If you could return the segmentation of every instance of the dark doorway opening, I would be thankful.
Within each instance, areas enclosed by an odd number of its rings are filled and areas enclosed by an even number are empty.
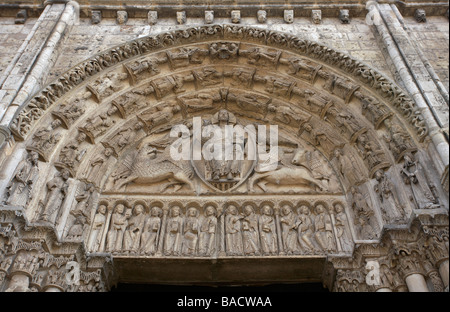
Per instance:
[[[324,287],[322,283],[311,283],[289,284],[275,284],[256,286],[202,286],[172,285],[141,284],[125,283],[120,283],[111,289],[111,292],[149,292],[156,293],[154,292],[167,293],[222,293],[258,293],[277,292],[284,293],[315,292],[329,292],[329,290]]]

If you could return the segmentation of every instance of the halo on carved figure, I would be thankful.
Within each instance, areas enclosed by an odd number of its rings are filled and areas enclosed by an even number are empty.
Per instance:
[[[185,210],[185,206],[182,202],[178,201],[173,201],[168,204],[169,213],[169,217],[171,214],[171,212],[174,207],[178,207],[180,210],[181,215],[183,215]]]
[[[309,201],[301,200],[295,205],[295,209],[297,213],[298,214],[300,215],[303,207],[307,207],[310,212],[311,215],[312,211],[312,207],[310,202]]]
[[[139,205],[143,207],[143,209],[142,213],[148,213],[149,211],[149,206],[147,202],[143,200],[136,200],[131,203],[130,206],[133,210],[133,212],[138,205]]]
[[[203,205],[200,211],[202,211],[204,215],[206,215],[206,211],[209,207],[213,207],[214,209],[214,215],[217,215],[218,210],[219,206],[217,203],[210,201],[212,202],[208,202]]]
[[[330,210],[329,206],[326,201],[318,200],[320,201],[316,201],[314,205],[314,211],[316,215],[318,213],[317,210],[319,206],[323,207],[325,213],[328,213]]]

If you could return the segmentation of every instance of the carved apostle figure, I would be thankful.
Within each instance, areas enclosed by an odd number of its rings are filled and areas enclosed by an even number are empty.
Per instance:
[[[397,195],[395,186],[394,185],[382,169],[375,172],[375,177],[378,183],[374,187],[375,192],[376,192],[381,203],[381,209],[383,213],[383,217],[386,223],[394,222],[402,220],[405,216],[404,208],[400,203]]]
[[[10,184],[7,189],[7,197],[6,204],[13,206],[26,207],[32,197],[32,193],[33,185],[39,174],[38,159],[39,156],[37,152],[30,151],[26,159],[22,160],[19,164],[17,168],[14,176]]]
[[[182,255],[193,255],[196,253],[197,249],[198,238],[200,226],[199,217],[198,219],[199,213],[197,209],[192,207],[187,210],[186,218],[184,223],[183,232],[183,238]]]
[[[417,209],[421,209],[438,208],[439,206],[438,202],[430,188],[428,180],[424,170],[421,164],[415,159],[414,154],[408,153],[404,155],[404,164],[401,173],[405,184],[409,185],[412,195],[412,197],[416,205]]]
[[[107,240],[106,251],[108,252],[117,253],[121,251],[123,242],[124,233],[128,223],[128,219],[130,215],[128,211],[124,215],[125,207],[123,204],[118,204],[115,208],[115,210],[111,218],[110,228],[107,236]]]
[[[315,232],[315,236],[316,240],[319,244],[323,251],[328,252],[332,252],[335,248],[333,231],[331,219],[327,212],[322,204],[318,204],[316,208],[317,214],[314,221]]]
[[[87,246],[88,251],[90,252],[94,252],[99,251],[102,241],[102,237],[104,229],[106,222],[106,212],[107,208],[104,204],[100,204],[102,205],[99,205],[98,210],[96,214],[92,223],[92,227],[88,241]]]
[[[164,254],[168,256],[174,255],[178,257],[181,253],[181,244],[183,224],[183,219],[181,216],[181,208],[177,206],[173,206],[170,211],[169,216],[167,223],[167,227],[164,248]]]
[[[316,248],[313,242],[314,226],[309,207],[303,204],[298,210],[298,235],[300,244],[303,250],[306,254],[310,254],[315,252]]]
[[[259,221],[259,228],[261,240],[261,248],[264,255],[276,255],[278,250],[277,241],[276,225],[274,216],[273,215],[273,209],[268,205],[264,205],[262,209],[262,214]]]
[[[352,249],[353,241],[351,237],[349,223],[343,207],[341,203],[337,203],[334,205],[335,213],[335,226],[337,238],[339,241],[343,252],[350,252]]]
[[[54,178],[49,181],[46,185],[47,189],[47,195],[44,201],[43,200],[44,207],[40,217],[40,220],[51,222],[54,222],[54,213],[60,209],[63,202],[67,193],[68,188],[69,170],[63,169],[59,174],[59,172],[55,174]]]
[[[199,243],[199,251],[200,255],[209,256],[213,255],[215,251],[216,238],[217,220],[215,207],[211,206],[207,206],[205,212],[205,217],[202,221],[200,226]]]
[[[153,207],[150,212],[150,216],[147,220],[145,224],[141,240],[141,249],[144,254],[149,255],[153,255],[157,252],[158,242],[159,237],[161,228],[161,221],[162,209],[158,207]]]
[[[242,221],[243,240],[244,250],[245,255],[251,255],[249,256],[259,255],[260,251],[259,246],[258,223],[258,219],[256,214],[255,214],[253,206],[247,204],[244,208],[244,217]]]
[[[227,209],[226,217],[225,221],[226,243],[226,247],[227,255],[236,256],[243,255],[243,245],[241,229],[241,221],[243,218],[243,216],[239,215],[237,208],[233,205],[229,205]]]
[[[295,214],[292,209],[289,205],[284,205],[281,210],[282,217],[280,219],[282,234],[282,239],[284,246],[284,251],[289,255],[295,254],[299,251],[298,246],[297,229],[298,225]]]
[[[126,230],[124,233],[123,251],[127,253],[136,254],[139,250],[141,237],[145,222],[144,206],[141,204],[137,204],[133,210],[133,214],[128,221]]]

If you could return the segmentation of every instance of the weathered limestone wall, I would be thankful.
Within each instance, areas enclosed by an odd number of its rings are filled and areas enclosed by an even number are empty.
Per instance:
[[[10,17],[5,17],[0,19],[0,76],[4,74],[6,68],[11,62],[15,54],[19,49],[22,44],[26,39],[29,33],[35,24],[38,18],[29,18],[25,24],[15,24],[14,18]]]
[[[427,23],[419,23],[412,17],[405,17],[404,19],[413,39],[416,41],[426,57],[429,61],[446,88],[448,91],[449,89],[449,23],[447,18],[438,16],[431,16],[427,18]]]

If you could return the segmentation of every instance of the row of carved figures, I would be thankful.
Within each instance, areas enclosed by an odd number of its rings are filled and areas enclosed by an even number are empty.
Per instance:
[[[181,205],[174,205],[169,209],[163,209],[157,206],[151,206],[149,214],[145,213],[145,205],[138,203],[131,209],[120,203],[116,204],[113,211],[108,214],[106,204],[100,203],[92,225],[87,244],[89,252],[99,252],[103,251],[122,254],[172,256],[211,256],[218,255],[239,256],[321,254],[328,253],[351,252],[353,241],[344,207],[341,202],[335,202],[332,215],[328,213],[327,204],[318,202],[313,206],[302,204],[296,208],[285,202],[275,209],[269,204],[261,204],[260,208],[252,204],[239,205],[229,203],[221,214],[213,204],[208,204],[202,209],[188,205],[185,210]]]

